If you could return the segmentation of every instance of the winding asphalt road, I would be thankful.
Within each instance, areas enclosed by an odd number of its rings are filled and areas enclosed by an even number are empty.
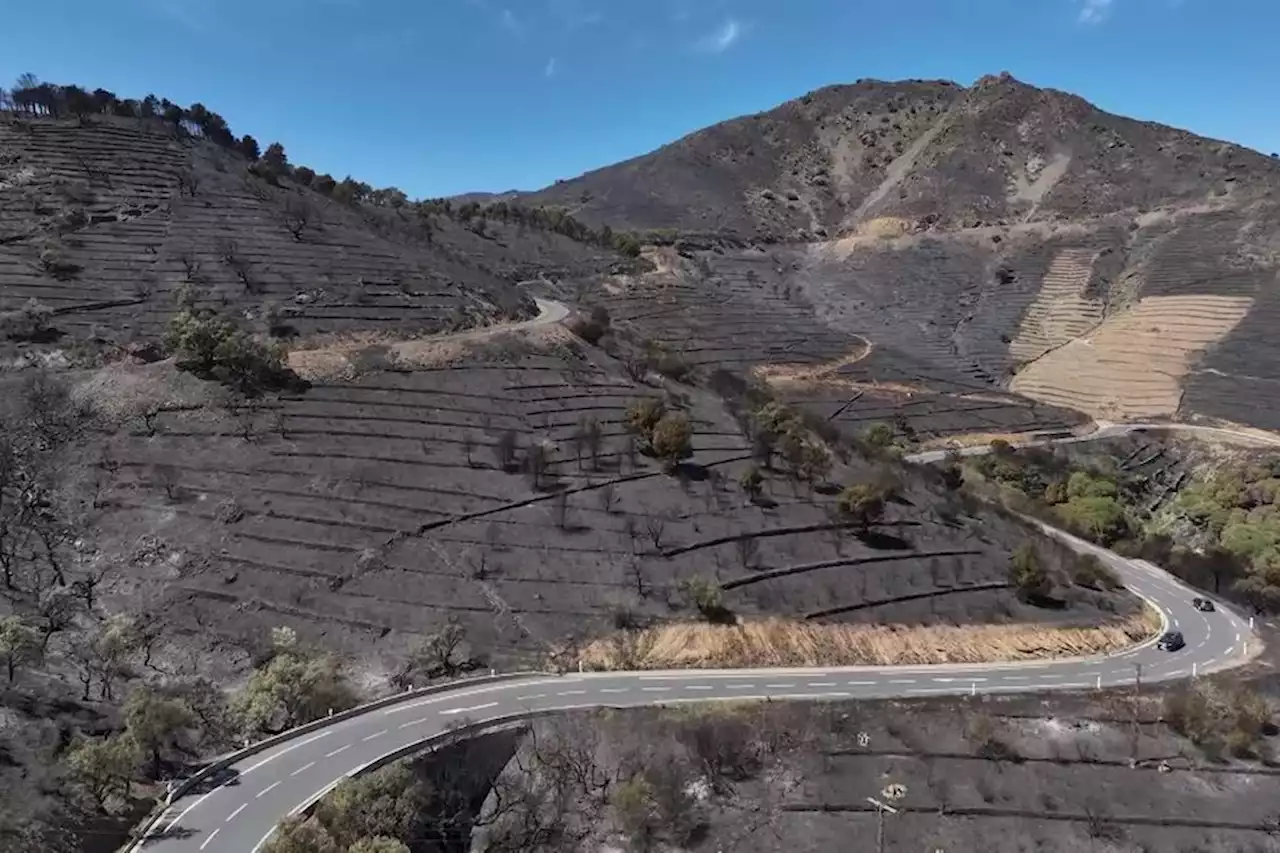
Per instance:
[[[1181,679],[1239,664],[1260,646],[1247,621],[1221,603],[1215,612],[1203,613],[1191,606],[1194,591],[1148,562],[1123,558],[1056,530],[1049,530],[1079,551],[1095,553],[1114,569],[1128,587],[1155,607],[1169,626],[1185,633],[1187,647],[1173,654],[1155,649],[1154,640],[1112,656],[1025,663],[848,668],[646,672],[536,675],[490,684],[468,685],[378,708],[282,743],[233,765],[221,785],[206,792],[194,792],[171,804],[152,835],[135,849],[158,853],[256,853],[270,837],[279,820],[307,809],[337,784],[378,759],[442,733],[460,722],[478,723],[519,713],[607,706],[620,707],[743,699],[830,700],[1086,689]]]

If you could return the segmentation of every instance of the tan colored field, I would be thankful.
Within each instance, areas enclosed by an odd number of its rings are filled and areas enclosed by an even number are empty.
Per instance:
[[[1228,334],[1247,314],[1252,305],[1252,298],[1197,295],[1143,298],[1130,310],[1107,319],[1086,337],[1077,338],[1030,363],[1011,383],[1012,390],[1043,402],[1071,407],[1097,417],[1120,420],[1174,415],[1181,401],[1182,384],[1196,355]]]
[[[729,626],[704,623],[677,623],[599,640],[586,647],[579,657],[585,668],[594,670],[873,665],[944,664],[1031,660],[1097,654],[1124,648],[1152,637],[1160,626],[1159,616],[1147,607],[1141,613],[1114,623],[1085,629],[1034,625],[900,626],[825,624],[769,619]]]

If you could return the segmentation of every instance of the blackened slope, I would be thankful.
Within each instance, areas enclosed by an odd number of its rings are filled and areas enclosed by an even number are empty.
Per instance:
[[[1143,211],[1208,202],[1239,204],[1280,190],[1280,163],[1250,150],[1154,123],[1137,121],[1103,112],[1077,96],[1024,84],[1007,75],[982,78],[968,90],[947,82],[865,82],[821,89],[769,111],[717,124],[641,157],[569,180],[525,197],[526,203],[564,205],[584,220],[622,227],[732,232],[744,236],[807,238],[851,230],[873,218],[898,217],[917,228],[1089,219],[1110,213]]]
[[[614,227],[722,231],[746,235],[786,235],[830,226],[839,220],[841,211],[855,206],[883,180],[886,167],[935,121],[963,91],[952,83],[919,81],[889,84],[864,80],[856,84],[827,87],[763,113],[727,121],[692,134],[646,155],[589,173],[524,197],[527,204],[564,205],[585,221],[610,223]]]
[[[570,276],[606,268],[620,256],[557,235],[496,222],[459,223],[444,215],[419,216],[413,209],[342,204],[284,178],[275,186],[252,174],[242,156],[155,122],[92,115],[84,120],[14,117],[0,126],[0,312],[14,311],[33,299],[55,311],[53,324],[66,339],[98,337],[119,343],[159,338],[175,309],[178,289],[192,286],[223,309],[256,321],[273,314],[298,334],[367,330],[394,333],[443,331],[534,315],[536,308],[514,283],[546,268]]]

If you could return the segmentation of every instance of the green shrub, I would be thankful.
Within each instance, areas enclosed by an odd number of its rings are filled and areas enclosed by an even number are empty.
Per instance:
[[[260,343],[231,320],[208,311],[185,309],[174,316],[170,323],[165,344],[178,358],[178,368],[199,374],[210,376],[247,394],[254,395],[268,389],[286,386],[297,379],[285,365],[286,350],[279,343]]]
[[[1122,586],[1116,573],[1096,556],[1090,554],[1079,557],[1074,567],[1073,580],[1079,586],[1091,587],[1102,591],[1117,589]]]
[[[840,494],[837,501],[837,508],[841,516],[865,531],[881,519],[884,513],[886,495],[882,489],[876,485],[863,483],[846,487]]]
[[[1009,580],[1021,598],[1028,600],[1046,597],[1052,592],[1053,583],[1033,546],[1026,544],[1014,551],[1009,564]]]
[[[669,468],[673,468],[679,461],[692,455],[692,427],[687,416],[682,413],[667,413],[654,425],[650,439],[653,451]]]

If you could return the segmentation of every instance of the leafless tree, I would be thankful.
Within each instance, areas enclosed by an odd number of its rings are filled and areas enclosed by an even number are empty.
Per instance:
[[[500,469],[510,472],[515,464],[518,441],[517,433],[510,428],[502,432],[494,446],[494,453]]]
[[[291,195],[285,202],[282,212],[282,221],[284,225],[296,241],[301,242],[303,233],[315,216],[315,211],[311,204],[304,198]]]
[[[556,524],[561,531],[566,531],[569,526],[569,493],[567,489],[559,489],[556,493],[553,499],[553,512]]]
[[[642,561],[634,555],[631,555],[628,560],[628,574],[635,589],[637,595],[642,598],[646,597],[649,591],[647,582],[646,573]]]
[[[660,550],[661,546],[661,542],[666,528],[666,520],[662,516],[654,515],[649,515],[645,521],[645,529],[655,551]]]
[[[529,476],[531,486],[536,490],[542,487],[544,478],[550,463],[548,449],[543,443],[535,441],[525,450],[524,464],[525,472]]]
[[[616,496],[615,485],[611,482],[606,482],[598,491],[598,497],[602,510],[606,513],[612,513]]]

